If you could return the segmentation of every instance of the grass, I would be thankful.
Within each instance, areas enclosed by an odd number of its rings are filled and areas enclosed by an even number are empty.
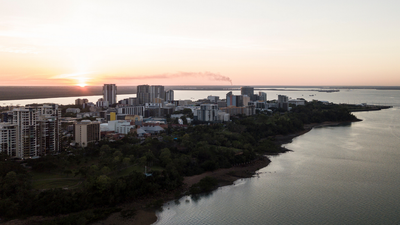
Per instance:
[[[67,179],[61,178],[62,179],[52,178],[54,179],[46,180],[48,179],[42,180],[33,180],[32,184],[34,189],[38,189],[42,190],[44,189],[61,188],[65,188],[72,187],[78,184],[82,181],[82,179],[74,178],[65,178]]]
[[[32,177],[32,185],[34,189],[38,189],[42,190],[44,189],[59,188],[64,188],[73,186],[77,184],[83,180],[80,176],[75,177],[72,175],[67,176],[66,174],[61,173],[39,172],[35,172],[33,171],[29,173]]]
[[[144,166],[134,165],[132,166],[130,166],[119,171],[114,172],[111,176],[114,177],[120,177],[129,175],[131,172],[135,172],[144,173]],[[154,171],[163,171],[164,169],[164,168],[156,166],[154,166],[149,168],[149,172]]]
[[[32,180],[50,179],[57,178],[67,178],[67,176],[63,174],[57,173],[41,172],[36,172],[32,171],[29,173],[32,177]]]

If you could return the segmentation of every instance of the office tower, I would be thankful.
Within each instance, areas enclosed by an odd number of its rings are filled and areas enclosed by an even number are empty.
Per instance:
[[[227,107],[232,106],[236,106],[236,100],[235,95],[232,94],[232,92],[228,92],[226,95],[226,97]]]
[[[241,95],[246,95],[250,97],[251,99],[254,94],[254,89],[253,87],[245,86],[243,87],[241,87]]]
[[[153,103],[160,100],[159,99],[165,100],[165,95],[164,86],[158,85],[151,85],[153,86],[145,85],[140,85],[138,86],[137,87],[137,96],[139,104],[152,103]]]
[[[75,141],[78,145],[82,147],[86,147],[89,143],[98,141],[101,139],[100,132],[100,123],[98,122],[93,122],[89,120],[83,120],[80,122],[76,122],[74,125],[74,135]]]
[[[259,100],[263,101],[263,102],[267,101],[267,94],[264,92],[259,92]]]
[[[228,92],[230,93],[227,93],[226,98],[227,107],[237,107],[246,106],[248,105],[243,105],[245,104],[243,103],[248,104],[249,98],[242,95],[233,95],[232,92]],[[245,98],[245,102],[244,100]]]
[[[165,96],[165,100],[169,102],[174,101],[174,91],[172,90],[168,90],[167,92],[166,90]]]
[[[149,103],[150,101],[150,89],[149,85],[138,85],[137,88],[137,95],[138,103],[141,104]]]
[[[164,100],[165,100],[165,95],[164,86],[158,85],[154,85],[150,86],[150,103],[153,103],[157,101],[156,99],[158,98]]]
[[[258,100],[258,96],[256,95],[254,95],[254,87],[244,86],[245,87],[241,87],[241,95],[245,95],[249,96],[251,101],[255,101]]]
[[[278,95],[278,108],[282,108],[286,110],[288,110],[288,97],[284,95]]]
[[[111,105],[117,103],[117,88],[115,84],[104,84],[103,89],[103,101],[104,101],[108,102],[108,105]]]
[[[11,157],[17,157],[17,143],[18,137],[17,139],[18,126],[14,124],[8,123],[0,123],[0,153],[4,152]]]

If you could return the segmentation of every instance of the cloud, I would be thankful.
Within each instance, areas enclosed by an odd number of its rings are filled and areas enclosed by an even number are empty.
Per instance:
[[[41,52],[36,49],[37,48],[31,47],[24,47],[20,48],[14,47],[10,47],[0,46],[0,52],[16,53],[19,54],[38,54]]]
[[[112,77],[112,79],[125,80],[129,80],[160,79],[183,78],[184,77],[188,78],[191,77],[200,77],[207,78],[211,80],[229,82],[230,82],[232,86],[232,80],[228,77],[222,75],[218,73],[206,72],[180,72],[176,73],[167,73],[155,75],[143,76],[128,76]]]

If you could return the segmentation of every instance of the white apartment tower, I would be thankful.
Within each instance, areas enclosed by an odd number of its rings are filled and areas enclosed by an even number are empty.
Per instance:
[[[17,125],[8,123],[0,123],[0,152],[4,152],[11,157],[17,157],[17,143],[18,137],[17,139],[18,132]]]
[[[36,131],[37,131],[36,127],[37,111],[33,108],[14,108],[13,111],[13,124],[18,125],[17,136],[17,148],[16,157],[21,158],[27,158],[31,157],[38,156],[38,149],[36,135]]]
[[[37,137],[38,155],[43,156],[49,154],[53,154],[59,152],[61,149],[61,140],[60,134],[61,122],[60,120],[61,116],[61,112],[56,104],[50,105],[44,105],[37,107]]]
[[[61,112],[56,104],[51,105],[29,105],[25,107],[15,108],[11,112],[13,117],[11,122],[5,123],[1,123],[0,128],[0,151],[4,151],[13,158],[25,158],[41,156],[56,153],[60,151],[60,129],[61,125],[60,122]]]
[[[117,103],[117,88],[115,84],[104,84],[103,89],[103,101],[108,102],[108,105],[111,105]]]
[[[200,121],[204,121],[211,122],[218,121],[218,105],[216,104],[201,104],[200,106],[200,110],[197,110],[197,119]]]

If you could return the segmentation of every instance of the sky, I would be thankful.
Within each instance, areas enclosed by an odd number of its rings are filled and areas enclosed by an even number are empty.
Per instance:
[[[341,85],[400,86],[400,0],[339,0],[335,1],[301,0],[225,0],[170,0],[166,1],[106,0],[0,0],[0,86],[27,86],[102,85],[109,82],[121,86],[134,86],[142,84],[163,85],[318,85],[330,86]]]

